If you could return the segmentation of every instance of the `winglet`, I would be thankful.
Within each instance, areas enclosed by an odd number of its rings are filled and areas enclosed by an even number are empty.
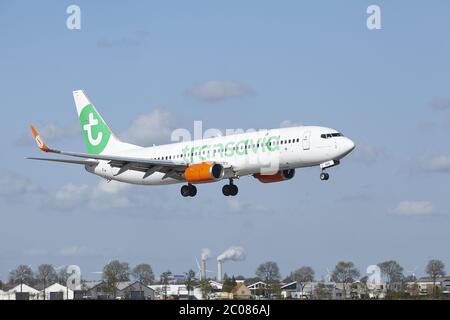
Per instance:
[[[42,151],[46,152],[50,152],[51,150],[43,141],[40,136],[36,129],[31,124],[31,130],[35,139],[36,142],[38,146]]]

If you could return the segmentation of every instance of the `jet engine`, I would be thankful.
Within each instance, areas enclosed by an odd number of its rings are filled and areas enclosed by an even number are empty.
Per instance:
[[[270,183],[283,181],[292,179],[294,177],[295,173],[295,169],[288,169],[284,170],[281,170],[274,174],[270,175],[264,175],[260,173],[252,175],[262,183]]]
[[[187,182],[195,184],[198,183],[203,183],[216,181],[222,179],[224,175],[224,169],[222,165],[217,163],[211,162],[205,162],[201,163],[195,164],[190,165],[185,169],[184,176]]]

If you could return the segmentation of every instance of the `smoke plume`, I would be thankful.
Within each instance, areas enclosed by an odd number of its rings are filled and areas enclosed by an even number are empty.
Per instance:
[[[208,260],[210,258],[211,254],[211,250],[207,248],[203,248],[202,250],[201,257],[202,260]]]
[[[241,261],[245,259],[245,255],[244,248],[239,246],[233,246],[227,249],[227,250],[217,257],[217,260],[220,261],[232,260],[233,261]]]

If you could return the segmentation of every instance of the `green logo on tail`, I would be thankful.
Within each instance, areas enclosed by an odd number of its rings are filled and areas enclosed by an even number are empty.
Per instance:
[[[100,154],[105,148],[108,143],[111,134],[108,128],[94,108],[91,104],[87,104],[83,109],[79,117],[82,131],[83,133],[88,153],[93,154]]]

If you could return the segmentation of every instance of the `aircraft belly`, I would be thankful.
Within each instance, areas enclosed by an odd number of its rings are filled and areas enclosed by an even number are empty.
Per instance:
[[[129,170],[124,172],[117,175],[119,168],[114,168],[107,173],[109,174],[105,174],[106,171],[104,167],[101,168],[96,168],[95,171],[96,174],[104,178],[125,183],[141,185],[165,185],[178,183],[185,182],[169,177],[163,179],[165,174],[160,172],[155,172],[149,176],[144,178],[144,172],[137,171],[133,170]]]

